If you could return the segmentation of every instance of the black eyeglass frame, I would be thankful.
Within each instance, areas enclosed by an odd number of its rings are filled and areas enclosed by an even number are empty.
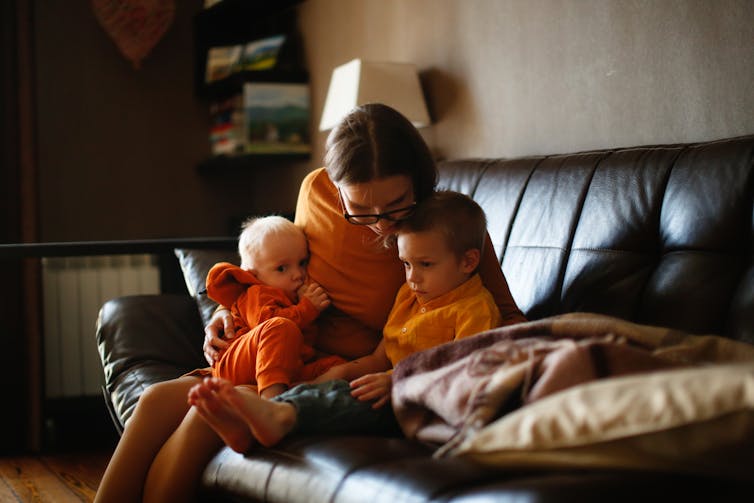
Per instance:
[[[414,202],[408,206],[385,212],[376,214],[349,214],[345,208],[344,199],[341,192],[340,187],[337,187],[340,203],[343,211],[343,215],[347,222],[354,225],[372,225],[377,223],[382,219],[394,222],[398,222],[409,218],[413,213],[418,203]],[[392,215],[406,211],[406,214],[399,218],[393,218]],[[370,219],[367,221],[355,221],[352,219]]]

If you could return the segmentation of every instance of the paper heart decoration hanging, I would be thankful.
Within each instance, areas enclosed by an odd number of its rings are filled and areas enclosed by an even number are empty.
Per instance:
[[[95,15],[99,23],[113,40],[120,51],[133,64],[135,69],[139,68],[142,61],[162,37],[172,23],[175,9],[174,0],[92,0],[92,4]]]

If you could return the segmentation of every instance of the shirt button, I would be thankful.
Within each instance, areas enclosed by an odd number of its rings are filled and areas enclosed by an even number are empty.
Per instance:
[[[421,313],[426,313],[426,308],[424,307],[423,306],[420,310]]]
[[[405,327],[404,326],[401,330],[402,333],[406,333],[407,332],[407,328]]]

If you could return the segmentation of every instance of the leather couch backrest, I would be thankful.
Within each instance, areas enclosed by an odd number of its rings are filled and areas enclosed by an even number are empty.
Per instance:
[[[472,159],[439,162],[441,187],[470,194],[487,213],[489,232],[515,300],[530,320],[566,312],[585,311],[608,314],[641,323],[671,327],[695,333],[720,334],[754,344],[754,135],[697,144],[640,147],[506,160]]]

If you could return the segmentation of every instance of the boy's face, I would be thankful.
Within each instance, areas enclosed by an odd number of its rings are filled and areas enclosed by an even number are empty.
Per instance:
[[[475,269],[479,260],[474,260],[469,251],[463,257],[459,258],[452,252],[447,244],[443,235],[438,231],[425,231],[413,233],[399,233],[397,239],[399,256],[404,265],[406,276],[406,282],[415,293],[420,302],[425,303],[449,292],[464,283]]]
[[[304,283],[306,279],[306,268],[309,257],[307,243],[303,233],[284,233],[271,236],[266,239],[261,251],[253,259],[252,271],[259,281],[269,286],[278,288],[284,291],[293,302],[297,302],[298,298],[297,291]]]

